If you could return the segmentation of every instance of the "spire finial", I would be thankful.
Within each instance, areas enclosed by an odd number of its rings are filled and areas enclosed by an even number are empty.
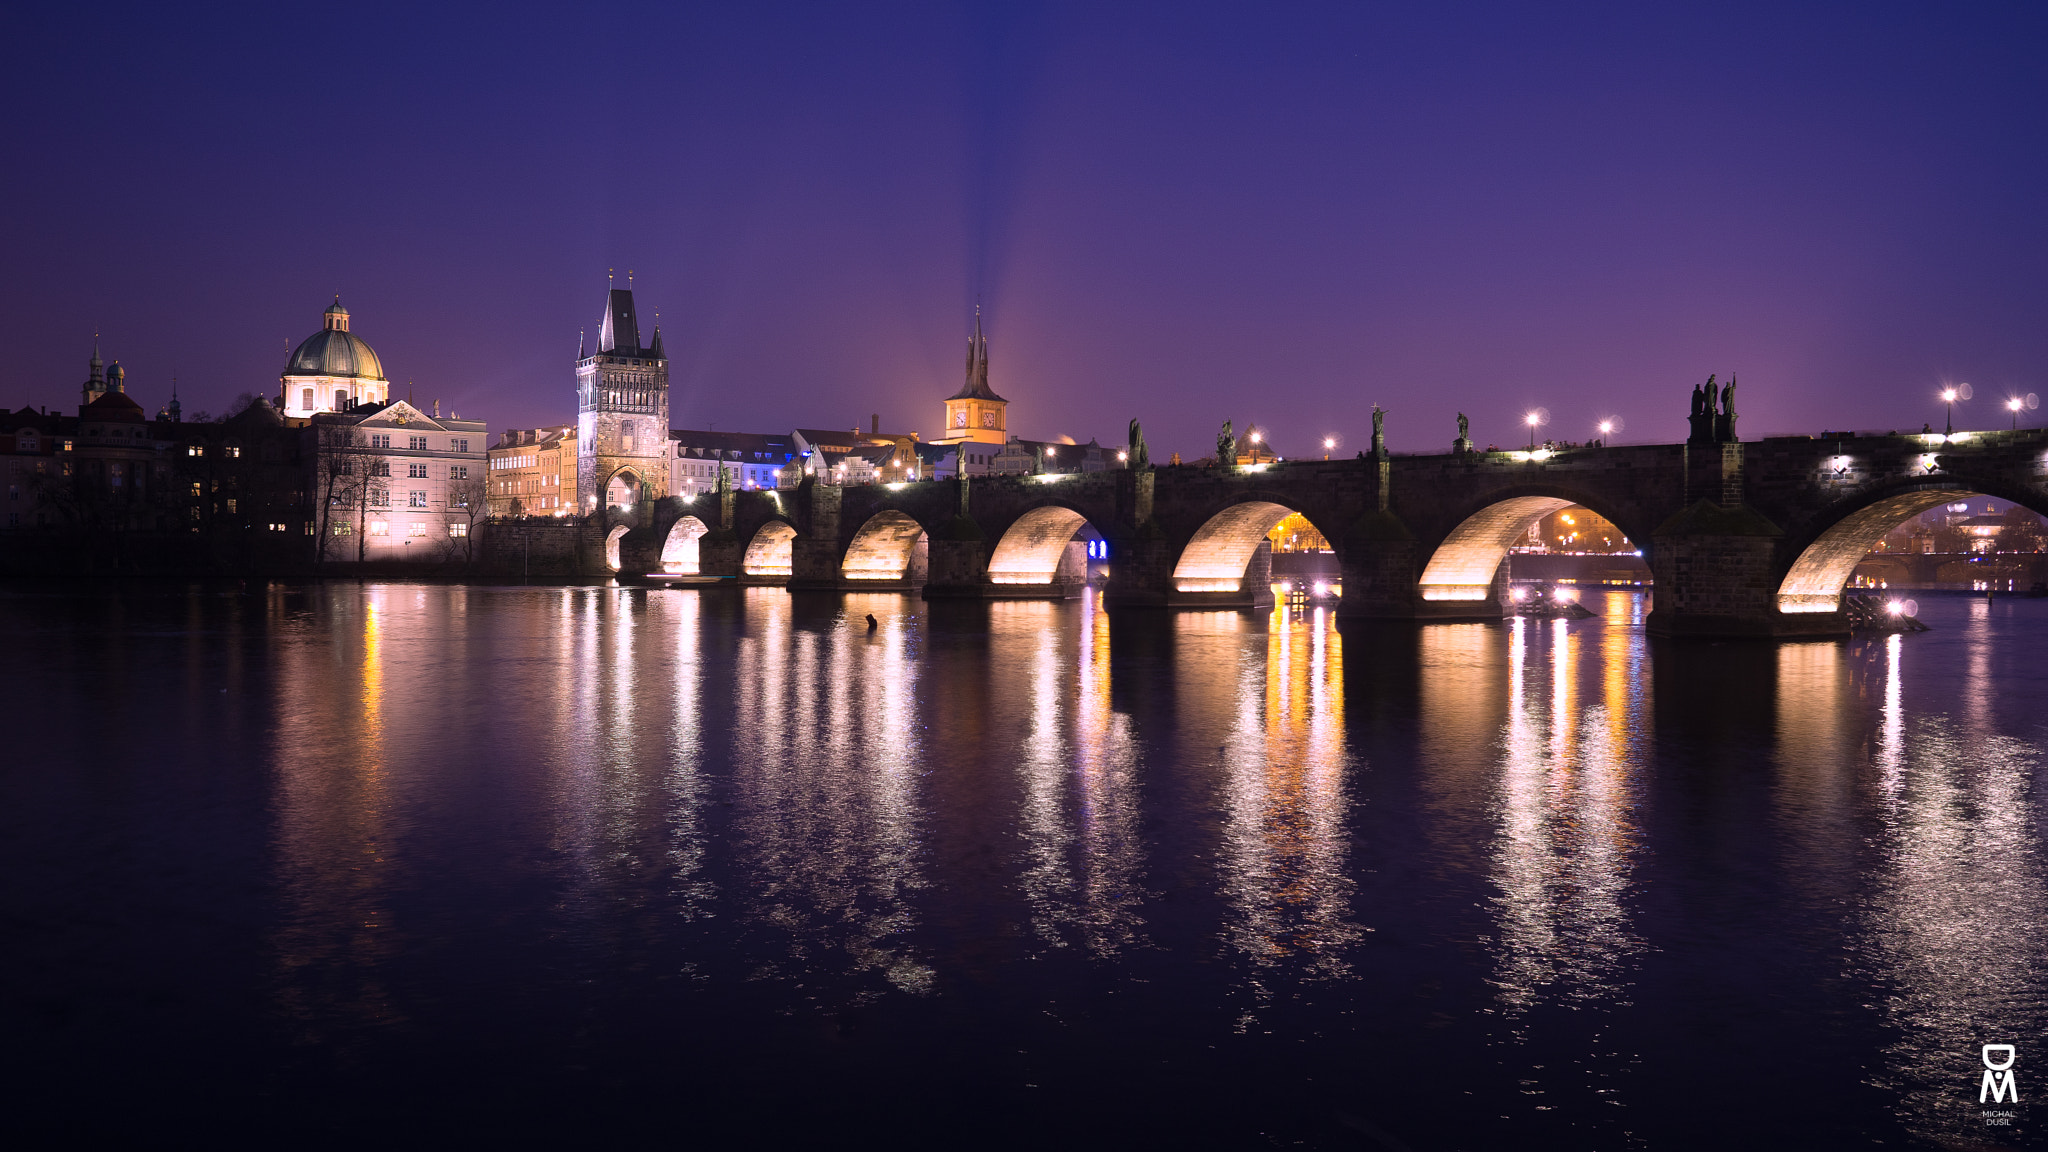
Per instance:
[[[634,270],[629,268],[628,272],[629,284],[629,289],[630,291],[633,287]]]
[[[615,270],[608,267],[608,289],[615,287]]]

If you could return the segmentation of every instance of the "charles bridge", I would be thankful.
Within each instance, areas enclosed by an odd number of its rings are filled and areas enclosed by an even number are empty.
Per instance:
[[[1086,584],[1085,525],[1108,543],[1110,607],[1256,608],[1271,603],[1269,531],[1289,513],[1300,513],[1328,539],[1342,570],[1339,621],[1472,619],[1501,616],[1511,546],[1544,514],[1578,504],[1614,522],[1640,550],[1654,575],[1649,630],[1660,635],[1789,637],[1845,634],[1842,590],[1857,562],[1893,527],[1939,503],[1981,493],[2048,514],[2048,431],[1832,435],[1736,441],[1700,431],[1696,404],[1695,438],[1686,444],[1568,447],[1553,451],[1456,451],[1441,455],[1373,455],[1229,468],[1183,466],[839,487],[808,479],[798,488],[651,501],[558,529],[577,536],[571,564],[589,572],[694,574],[695,583],[778,584],[794,589],[921,589],[925,598],[1075,597]],[[493,560],[501,569],[521,566],[519,530],[494,533]]]

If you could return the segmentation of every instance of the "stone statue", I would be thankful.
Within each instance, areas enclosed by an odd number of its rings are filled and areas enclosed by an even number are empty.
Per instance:
[[[730,489],[730,480],[728,472],[723,466],[723,459],[717,463],[715,485],[715,492],[722,499]]]
[[[1148,448],[1139,421],[1134,418],[1130,421],[1129,434],[1128,465],[1133,470],[1148,470],[1150,466]]]
[[[1372,415],[1372,453],[1375,459],[1384,459],[1386,455],[1384,428],[1384,412],[1379,406],[1375,404]]]
[[[1217,440],[1217,463],[1219,467],[1234,467],[1237,460],[1237,451],[1232,420],[1223,421]]]
[[[1045,453],[1046,449],[1044,444],[1039,444],[1034,447],[1033,474],[1044,474],[1046,470]]]
[[[959,515],[966,518],[969,514],[969,490],[970,478],[964,464],[965,454],[963,449],[960,454],[961,462],[958,473],[959,501]]]
[[[1731,374],[1731,379],[1724,387],[1721,394],[1722,408],[1723,414],[1732,416],[1736,413],[1733,399],[1736,385],[1736,378]]]
[[[1469,441],[1469,421],[1467,416],[1462,412],[1457,415],[1458,433],[1458,439],[1461,441]]]

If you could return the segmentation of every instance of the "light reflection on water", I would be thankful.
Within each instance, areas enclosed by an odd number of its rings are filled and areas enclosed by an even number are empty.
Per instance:
[[[40,843],[50,828],[211,819],[219,800],[156,794],[183,771],[263,782],[239,834],[266,876],[197,875],[191,883],[255,909],[261,1009],[296,1049],[334,1050],[369,1068],[401,1044],[462,1044],[446,1001],[479,1018],[528,1000],[583,1023],[582,1057],[640,1051],[590,1016],[589,988],[608,987],[680,1044],[743,1049],[762,1019],[871,1017],[908,1052],[972,1050],[968,1081],[1029,1048],[1070,1047],[1000,1091],[1043,1091],[1048,1116],[1091,1096],[1051,1088],[1057,1069],[1114,1087],[1130,1067],[1176,1063],[1288,1116],[1365,1115],[1413,1146],[1494,1146],[1532,1129],[1581,1146],[1697,1146],[1693,1125],[1769,1143],[1777,1120],[1687,1114],[1701,1091],[1757,1100],[1810,1041],[1817,1088],[1779,1096],[1858,1141],[1981,1138],[1975,1094],[1981,1044],[2020,1043],[2022,1088],[2048,1018],[2037,716],[2048,695],[2026,669],[2048,626],[2028,603],[1937,602],[1934,633],[1847,642],[1659,647],[1644,637],[1642,595],[1589,596],[1594,618],[1341,631],[1323,608],[1112,615],[1097,600],[927,606],[908,596],[328,584],[239,599],[78,600],[68,630],[1,598],[40,682],[16,679],[15,696],[59,733],[85,725],[66,710],[122,684],[121,707],[151,718],[103,738],[153,740],[103,757],[124,787],[35,792],[79,765],[5,780],[6,844]],[[712,1036],[708,1003],[743,1023]],[[955,1013],[934,1040],[919,1012]],[[1436,1070],[1485,1053],[1461,1079]],[[56,883],[51,902],[91,905]]]

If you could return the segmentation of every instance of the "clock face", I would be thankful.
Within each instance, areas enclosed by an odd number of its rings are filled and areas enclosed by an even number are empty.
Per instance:
[[[968,413],[964,408],[957,411],[955,415],[955,426],[962,428],[967,427],[968,421]]]
[[[994,429],[997,425],[997,414],[992,411],[985,411],[982,415],[982,426],[986,429]]]

